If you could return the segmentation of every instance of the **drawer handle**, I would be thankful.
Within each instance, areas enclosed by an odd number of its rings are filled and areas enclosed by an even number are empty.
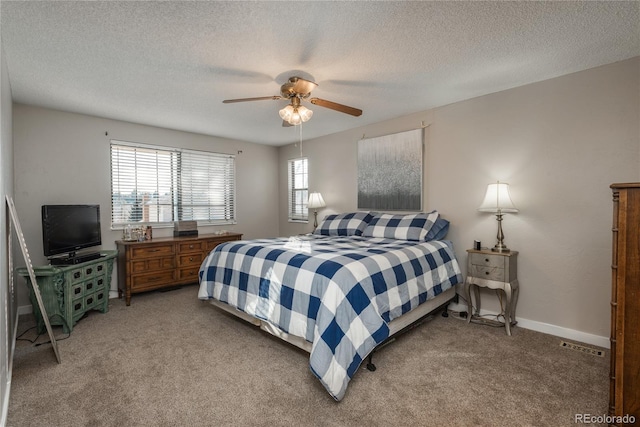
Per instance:
[[[194,247],[194,245],[192,244],[188,247],[191,249],[195,248]]]
[[[99,279],[98,281],[98,285],[102,285],[103,283],[103,279]]]
[[[189,261],[193,261],[193,257],[191,257],[190,256]]]
[[[101,265],[100,264],[97,268],[98,271],[102,271],[103,270],[103,266]]]
[[[149,249],[148,252],[157,252],[161,249]]]
[[[89,282],[91,283],[87,283],[86,285],[86,289],[89,290],[93,288],[93,283]]]
[[[98,300],[99,300],[103,299],[104,295],[103,293],[99,293],[97,296]]]
[[[79,310],[82,306],[82,304],[80,303],[78,303],[74,305],[74,309],[77,310]]]
[[[149,277],[149,280],[152,281],[161,279],[161,277],[159,276],[155,276],[153,277]]]
[[[76,278],[76,279],[80,277],[81,273],[80,275],[80,272],[75,272],[74,274],[74,278]]]
[[[76,295],[80,293],[81,293],[81,288],[75,288],[74,290],[74,294],[76,294]]]
[[[490,259],[485,258],[485,262],[487,262],[488,264],[489,260]]]
[[[93,270],[92,268],[87,268],[86,270],[86,274],[91,274]]]
[[[87,301],[87,304],[91,304],[93,302],[93,298],[89,298]]]

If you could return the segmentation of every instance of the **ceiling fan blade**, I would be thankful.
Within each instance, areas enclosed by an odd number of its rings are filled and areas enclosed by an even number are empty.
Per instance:
[[[308,100],[313,104],[317,105],[355,116],[359,116],[362,114],[362,110],[344,105],[329,101],[318,98],[312,98]]]
[[[284,99],[280,96],[276,95],[273,96],[247,98],[223,100],[222,102],[225,103],[248,102],[247,101],[270,100],[277,100]]]

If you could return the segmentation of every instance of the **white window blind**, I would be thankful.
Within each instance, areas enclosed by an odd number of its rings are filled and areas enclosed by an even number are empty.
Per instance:
[[[137,223],[150,224],[167,224],[180,220],[196,220],[200,224],[224,224],[235,223],[235,157],[231,155],[130,143],[112,140],[111,145],[112,217],[112,228],[118,228],[127,224]]]
[[[308,221],[308,210],[307,206],[308,200],[308,162],[306,158],[293,159],[288,161],[288,219],[291,221]]]

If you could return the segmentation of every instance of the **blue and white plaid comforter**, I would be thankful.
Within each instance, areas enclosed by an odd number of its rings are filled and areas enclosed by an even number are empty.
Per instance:
[[[204,261],[200,269],[199,299],[217,299],[259,319],[269,322],[289,334],[303,338],[312,343],[309,366],[331,395],[338,401],[343,398],[348,384],[363,360],[376,346],[390,335],[387,323],[462,281],[460,269],[450,244],[441,241],[421,242],[351,236],[347,237],[309,236],[232,242],[217,246]]]

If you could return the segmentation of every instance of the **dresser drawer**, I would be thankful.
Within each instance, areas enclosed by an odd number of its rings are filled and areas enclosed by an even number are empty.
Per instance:
[[[67,273],[67,277],[70,281],[70,283],[77,283],[83,281],[85,277],[84,269],[83,267],[79,267],[74,269]]]
[[[131,273],[135,274],[140,273],[149,272],[172,269],[175,268],[175,260],[174,256],[167,256],[156,258],[146,259],[131,261]]]
[[[179,267],[194,266],[199,267],[202,263],[203,258],[204,260],[204,254],[202,252],[190,254],[182,255],[178,256],[178,261]]]
[[[174,255],[174,245],[170,244],[166,244],[164,245],[143,245],[136,247],[131,248],[131,259],[134,260],[142,258],[159,257],[165,255]]]
[[[498,281],[503,282],[505,281],[505,270],[502,268],[488,266],[470,265],[470,275],[477,278],[482,279]]]
[[[78,299],[73,301],[71,305],[71,317],[73,318],[79,315],[83,315],[86,310],[85,306],[85,302],[84,298],[80,298]]]
[[[95,293],[93,293],[88,295],[84,298],[84,305],[86,310],[93,309],[97,302]]]
[[[94,279],[86,281],[84,285],[85,287],[84,292],[85,290],[85,294],[93,293],[94,292],[99,288],[98,282],[99,281],[94,278]]]
[[[475,265],[479,266],[490,267],[504,268],[505,256],[496,255],[498,256],[485,254],[475,253],[469,253],[469,264]]]
[[[83,267],[83,274],[85,278],[93,277],[97,275],[104,274],[106,266],[106,262],[102,262],[91,265],[90,265]]]
[[[142,275],[136,275],[132,276],[131,281],[133,289],[140,288],[149,288],[153,287],[167,284],[175,281],[176,277],[175,278],[176,273],[174,269],[165,271]]]
[[[194,266],[190,268],[185,268],[179,269],[179,280],[182,281],[187,281],[191,279],[195,282],[199,281],[198,280],[199,268],[199,264],[198,266]]]
[[[199,252],[206,250],[206,242],[202,241],[190,241],[178,243],[178,252],[179,254]]]

